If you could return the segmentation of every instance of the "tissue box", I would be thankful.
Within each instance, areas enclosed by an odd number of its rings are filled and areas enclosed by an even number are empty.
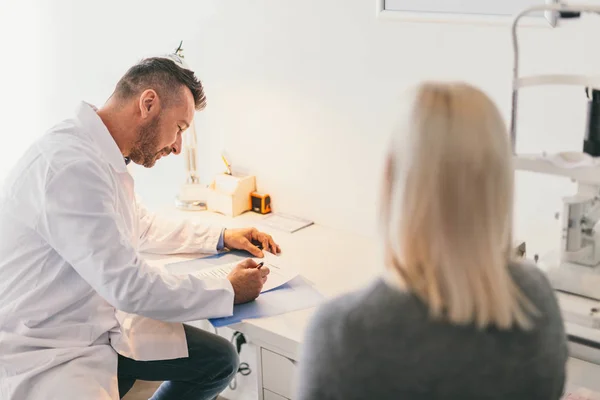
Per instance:
[[[210,187],[207,198],[207,206],[209,210],[233,217],[237,216],[251,209],[250,194],[256,190],[255,176],[236,176],[225,174],[221,174],[216,176]]]

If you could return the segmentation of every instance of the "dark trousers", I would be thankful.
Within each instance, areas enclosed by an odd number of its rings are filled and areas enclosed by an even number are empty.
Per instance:
[[[213,399],[226,388],[237,372],[239,360],[235,348],[226,340],[217,335],[184,324],[189,353],[189,357],[171,360],[151,361],[136,361],[119,355],[118,362],[118,379],[120,398],[124,397],[134,384],[137,379],[148,381],[164,381],[150,400],[206,400]]]

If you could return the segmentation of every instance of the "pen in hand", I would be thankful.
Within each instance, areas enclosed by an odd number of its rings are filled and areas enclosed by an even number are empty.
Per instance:
[[[259,269],[264,265],[264,262],[260,262],[259,265],[258,263],[256,268]]]

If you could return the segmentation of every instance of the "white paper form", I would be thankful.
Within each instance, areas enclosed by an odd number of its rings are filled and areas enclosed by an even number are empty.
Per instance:
[[[263,252],[264,258],[252,258],[257,264],[263,262],[265,266],[269,268],[270,272],[261,292],[262,293],[278,287],[288,282],[298,276],[298,271],[288,266],[280,265],[280,261],[278,257],[268,252]],[[194,275],[209,278],[214,278],[221,279],[226,278],[233,269],[240,261],[217,265],[215,265],[207,260],[202,258],[190,262],[186,262],[185,269],[177,268],[176,273],[194,273]],[[173,267],[178,264],[172,264]]]
[[[314,223],[311,221],[292,216],[277,213],[269,215],[260,221],[261,224],[270,227],[286,232],[293,233],[305,227],[312,225]]]

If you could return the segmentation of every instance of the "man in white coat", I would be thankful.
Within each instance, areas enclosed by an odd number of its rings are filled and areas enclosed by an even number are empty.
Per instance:
[[[74,117],[55,126],[29,148],[8,177],[0,193],[0,400],[51,399],[117,399],[125,395],[137,379],[164,381],[152,399],[213,399],[224,389],[238,370],[237,353],[227,341],[213,334],[181,324],[181,322],[231,315],[234,303],[249,302],[258,296],[269,271],[250,260],[240,263],[226,279],[205,279],[192,274],[173,275],[148,265],[141,256],[141,252],[168,253],[214,253],[223,248],[244,249],[259,257],[264,254],[253,243],[261,243],[263,250],[278,253],[279,249],[271,237],[252,229],[230,230],[185,222],[168,221],[150,213],[135,201],[133,182],[125,165],[130,161],[151,168],[160,157],[181,151],[181,134],[191,125],[195,110],[205,108],[204,89],[193,73],[167,58],[149,58],[132,67],[118,83],[112,96],[101,109],[82,103]]]

